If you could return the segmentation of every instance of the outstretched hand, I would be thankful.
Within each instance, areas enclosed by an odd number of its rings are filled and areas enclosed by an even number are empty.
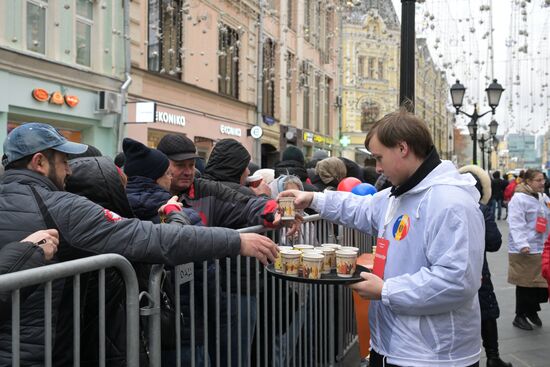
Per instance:
[[[241,244],[240,253],[243,256],[254,257],[258,259],[262,264],[267,265],[271,262],[274,262],[278,254],[278,249],[274,242],[268,238],[259,234],[253,233],[240,233]]]
[[[294,197],[294,205],[295,209],[304,209],[308,208],[311,204],[314,196],[314,192],[306,192],[298,190],[287,190],[279,193],[277,200],[282,197]]]

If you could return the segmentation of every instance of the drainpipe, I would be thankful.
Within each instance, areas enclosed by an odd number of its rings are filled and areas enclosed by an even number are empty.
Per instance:
[[[124,122],[128,114],[127,107],[127,98],[128,90],[132,82],[132,79],[130,74],[131,70],[130,34],[130,0],[124,0],[123,20],[124,54],[124,70],[125,80],[120,89],[121,99],[121,112],[118,117],[117,142],[117,153],[122,151],[122,141],[125,135],[125,126]]]
[[[257,106],[256,125],[261,127],[261,123],[263,119],[263,49],[264,45],[263,28],[263,0],[259,0],[259,4],[258,27],[258,49],[257,72]],[[259,139],[254,139],[254,161],[257,165],[261,167],[261,138]]]

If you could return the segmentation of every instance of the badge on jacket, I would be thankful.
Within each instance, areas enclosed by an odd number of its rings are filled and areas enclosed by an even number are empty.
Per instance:
[[[408,215],[404,214],[404,215],[399,216],[395,222],[393,227],[392,232],[393,235],[396,240],[400,240],[404,239],[407,235],[409,231],[410,227],[410,218]]]
[[[107,209],[104,209],[104,215],[106,219],[110,222],[117,222],[123,219],[122,218],[120,215],[119,215]]]

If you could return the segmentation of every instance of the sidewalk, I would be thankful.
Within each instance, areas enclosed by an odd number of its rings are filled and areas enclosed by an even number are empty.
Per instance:
[[[507,283],[508,256],[507,252],[508,236],[508,226],[506,221],[496,221],[503,236],[503,243],[501,249],[496,253],[488,253],[488,260],[496,295],[500,306],[501,315],[498,320],[500,353],[503,360],[512,363],[514,367],[550,367],[550,303],[542,305],[542,310],[539,315],[543,323],[543,327],[532,331],[524,331],[513,326],[512,322],[515,315],[515,287]],[[486,363],[484,351],[482,357],[480,366],[484,367]]]

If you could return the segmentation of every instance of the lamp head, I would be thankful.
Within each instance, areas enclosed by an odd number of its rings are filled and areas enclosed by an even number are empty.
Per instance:
[[[502,86],[497,82],[497,79],[494,79],[492,83],[487,87],[485,91],[486,91],[488,99],[488,103],[491,108],[494,114],[494,112],[496,108],[499,104],[502,93],[504,90]]]
[[[458,81],[457,79],[455,84],[451,86],[450,90],[452,102],[453,106],[456,108],[458,115],[458,111],[461,106],[462,106],[466,88],[461,84],[459,80]]]

